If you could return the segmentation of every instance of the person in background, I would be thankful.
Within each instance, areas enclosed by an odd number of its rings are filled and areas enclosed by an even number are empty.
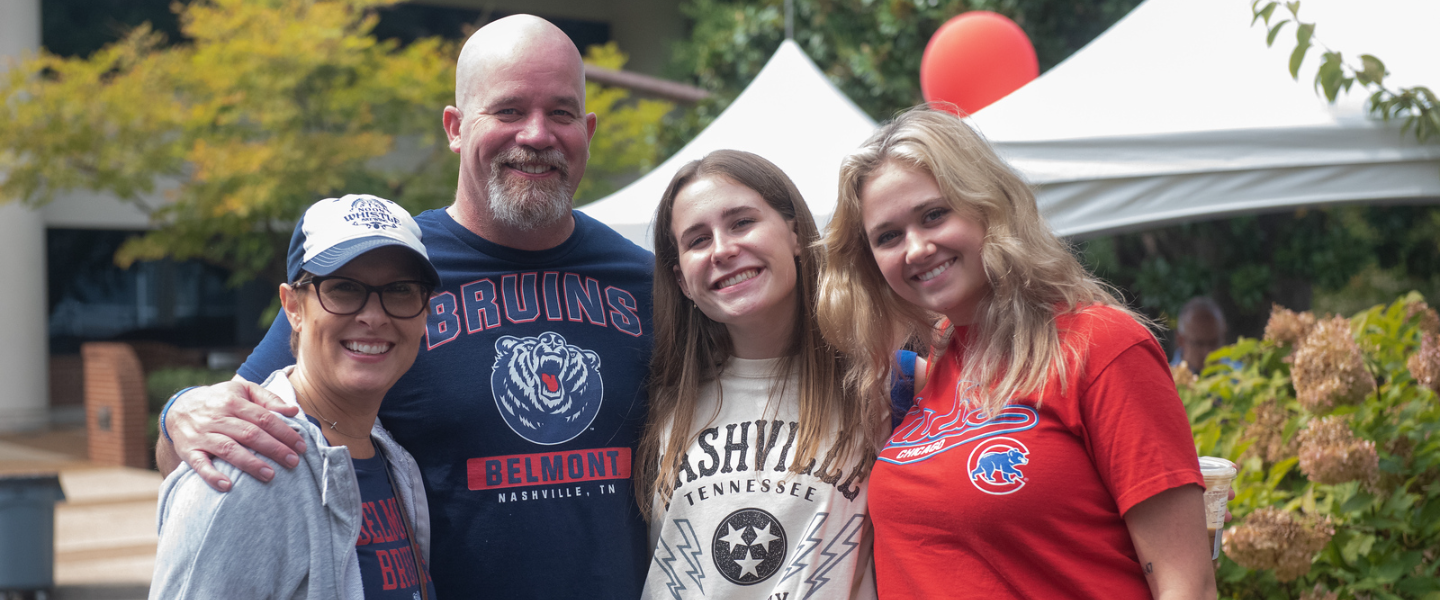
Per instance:
[[[838,209],[826,233],[827,258],[818,311],[822,331],[854,361],[873,398],[893,365],[892,350],[909,336],[933,342],[927,382],[900,426],[881,450],[869,486],[880,598],[1216,598],[1205,525],[1203,485],[1191,432],[1162,350],[1144,322],[1083,268],[1042,219],[1031,190],[967,124],[952,114],[920,106],[887,123],[842,163]]]
[[[1226,343],[1228,328],[1224,314],[1220,306],[1208,296],[1198,296],[1186,302],[1181,308],[1177,321],[1175,340],[1176,349],[1170,361],[1171,366],[1178,366],[1184,363],[1193,373],[1199,373],[1204,367],[1207,357]]]
[[[651,410],[637,461],[636,486],[649,521],[654,554],[642,598],[655,599],[875,598],[866,488],[874,451],[891,427],[889,402],[865,404],[844,378],[848,361],[821,337],[814,315],[822,254],[813,217],[792,181],[771,162],[749,152],[719,150],[680,168],[666,189],[654,218],[656,350],[652,359]]]
[[[163,481],[158,514],[159,540],[150,598],[387,599],[435,598],[426,566],[430,531],[425,491],[414,458],[393,440],[376,416],[387,391],[413,365],[424,330],[424,313],[439,278],[421,242],[421,231],[407,212],[390,201],[364,194],[318,201],[303,216],[288,253],[287,280],[278,290],[297,363],[273,372],[262,385],[299,412],[294,416],[275,416],[307,442],[297,467],[280,470],[269,484],[245,477],[232,465],[219,459],[214,466],[237,483],[225,494],[212,489],[186,464],[175,470]]]
[[[516,14],[485,25],[467,40],[456,63],[456,105],[444,108],[442,125],[460,164],[454,204],[415,217],[442,282],[428,306],[423,342],[415,364],[387,396],[379,414],[396,439],[415,456],[424,478],[434,530],[432,568],[438,594],[450,598],[586,598],[631,600],[639,596],[649,556],[645,529],[630,486],[632,454],[647,412],[644,390],[651,348],[650,303],[653,256],[594,219],[572,209],[573,195],[585,171],[597,116],[585,111],[584,66],[576,45],[553,24],[534,16]],[[230,382],[181,395],[160,421],[174,445],[162,438],[156,463],[168,470],[182,458],[217,490],[231,487],[235,478],[211,467],[208,456],[220,456],[258,480],[269,480],[278,470],[247,451],[245,445],[288,468],[305,444],[266,409],[285,406],[254,383]],[[290,324],[280,318],[240,370],[239,377],[256,383],[293,360],[287,346]]]

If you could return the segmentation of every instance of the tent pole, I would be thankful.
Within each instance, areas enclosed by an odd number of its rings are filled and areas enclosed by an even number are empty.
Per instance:
[[[793,40],[794,33],[793,18],[793,0],[784,0],[785,18],[785,40]]]

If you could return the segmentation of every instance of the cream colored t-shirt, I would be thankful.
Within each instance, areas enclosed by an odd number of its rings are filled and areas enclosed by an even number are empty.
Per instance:
[[[751,360],[732,358],[726,363],[717,381],[703,388],[691,433],[700,432],[688,449],[669,508],[656,503],[649,531],[654,552],[642,597],[648,599],[708,598],[771,600],[797,600],[819,598],[875,599],[872,558],[872,529],[867,514],[867,491],[858,474],[858,463],[846,465],[840,477],[828,483],[819,476],[818,462],[811,474],[789,473],[798,435],[798,375],[785,378],[784,393],[771,397],[772,386],[781,382],[773,374],[781,359]],[[825,444],[816,457],[822,462],[830,445]]]

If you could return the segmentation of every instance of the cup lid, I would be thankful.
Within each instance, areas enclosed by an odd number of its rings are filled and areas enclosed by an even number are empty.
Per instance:
[[[1203,456],[1199,458],[1199,463],[1202,474],[1207,477],[1216,477],[1233,478],[1238,472],[1238,468],[1233,462],[1219,457]]]

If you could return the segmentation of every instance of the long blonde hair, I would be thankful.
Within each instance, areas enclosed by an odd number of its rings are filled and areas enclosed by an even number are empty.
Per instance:
[[[1098,304],[1114,306],[1143,324],[1147,321],[1123,306],[1107,285],[1090,275],[1041,217],[1032,191],[975,130],[952,114],[923,106],[910,109],[885,125],[842,163],[838,207],[824,237],[829,259],[822,278],[818,316],[824,336],[856,362],[846,379],[866,397],[884,396],[894,362],[893,350],[912,339],[943,349],[949,332],[939,329],[937,316],[898,297],[878,270],[864,229],[861,191],[872,174],[889,163],[933,175],[947,202],[962,216],[976,220],[985,232],[980,255],[989,288],[962,343],[966,353],[961,379],[979,383],[974,401],[992,415],[1013,398],[1040,391],[1051,378],[1064,382],[1068,355],[1083,365],[1082,339],[1062,344],[1055,316]]]
[[[679,249],[671,227],[675,199],[686,186],[703,177],[718,176],[755,191],[796,230],[801,246],[796,272],[796,319],[789,351],[779,367],[782,382],[788,373],[799,374],[799,433],[791,472],[803,473],[812,471],[831,423],[839,425],[838,437],[820,465],[817,476],[828,482],[843,476],[844,466],[860,458],[860,478],[866,475],[883,433],[876,425],[884,421],[888,406],[864,406],[858,394],[843,384],[848,362],[821,336],[815,314],[818,280],[825,258],[816,243],[820,237],[815,222],[797,188],[779,168],[757,154],[721,149],[682,167],[667,187],[655,216],[654,343],[649,382],[650,407],[633,477],[643,515],[650,516],[652,501],[658,496],[667,505],[674,490],[683,454],[694,438],[690,431],[702,386],[711,384],[733,351],[727,328],[704,315],[683,295],[672,273],[679,264]],[[662,443],[666,429],[670,431],[668,443]]]

